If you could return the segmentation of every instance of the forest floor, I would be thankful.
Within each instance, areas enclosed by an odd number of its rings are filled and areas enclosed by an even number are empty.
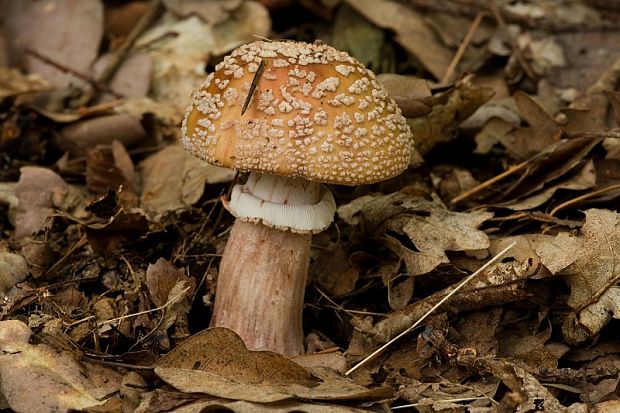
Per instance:
[[[508,1],[504,0],[222,0],[204,1],[0,0],[0,408],[20,412],[136,412],[366,412],[620,412],[620,90],[620,7],[617,3],[591,0]],[[313,237],[303,317],[307,354],[295,357],[247,350],[240,338],[225,328],[208,329],[216,290],[219,264],[234,219],[219,202],[246,175],[207,164],[187,153],[178,142],[189,97],[227,53],[258,38],[321,41],[349,53],[374,72],[402,110],[416,142],[413,164],[401,175],[377,184],[353,187],[330,185],[338,206],[334,225]]]

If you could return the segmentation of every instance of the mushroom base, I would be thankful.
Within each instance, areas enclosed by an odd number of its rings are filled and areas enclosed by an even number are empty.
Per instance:
[[[213,315],[211,326],[227,327],[239,334],[250,350],[269,350],[290,356],[304,353],[304,338],[302,326],[302,309],[306,284],[311,238],[311,234],[299,234],[267,227],[268,226],[237,220],[232,229],[220,266]]]

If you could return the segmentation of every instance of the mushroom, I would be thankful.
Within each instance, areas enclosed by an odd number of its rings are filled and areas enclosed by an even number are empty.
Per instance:
[[[398,175],[409,165],[412,141],[410,131],[400,110],[371,72],[349,55],[325,44],[288,41],[257,41],[237,48],[222,61],[193,94],[182,127],[182,142],[189,152],[212,164],[250,173],[246,183],[234,187],[229,200],[224,200],[224,205],[236,218],[221,260],[211,325],[228,327],[240,335],[249,348],[275,351],[289,356],[304,353],[302,310],[307,278],[311,235],[329,228],[337,206],[326,183],[348,185],[370,184]]]

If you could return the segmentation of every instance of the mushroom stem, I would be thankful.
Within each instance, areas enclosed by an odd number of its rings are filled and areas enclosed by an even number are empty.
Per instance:
[[[304,352],[304,338],[302,326],[302,310],[308,270],[311,234],[324,230],[332,222],[335,209],[335,202],[330,190],[324,185],[306,180],[251,172],[245,185],[235,185],[229,201],[224,200],[224,205],[237,219],[233,227],[221,261],[211,326],[227,327],[237,332],[251,350],[270,350],[286,355],[296,355]]]
[[[237,219],[233,227],[220,266],[212,325],[227,327],[239,334],[250,350],[270,350],[286,355],[295,355],[304,353],[302,321],[302,309],[308,269],[311,234],[296,234],[289,231],[283,231],[260,224],[245,222]]]

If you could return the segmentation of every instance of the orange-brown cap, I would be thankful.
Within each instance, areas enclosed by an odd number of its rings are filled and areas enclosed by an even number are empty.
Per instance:
[[[411,133],[400,110],[371,72],[346,53],[324,44],[287,41],[257,41],[238,48],[223,60],[194,93],[183,124],[182,142],[187,150],[210,163],[233,169],[304,178],[312,181],[350,185],[365,184],[384,180],[399,174],[409,165],[412,141]],[[261,61],[264,68],[246,112],[241,116],[241,111]]]

